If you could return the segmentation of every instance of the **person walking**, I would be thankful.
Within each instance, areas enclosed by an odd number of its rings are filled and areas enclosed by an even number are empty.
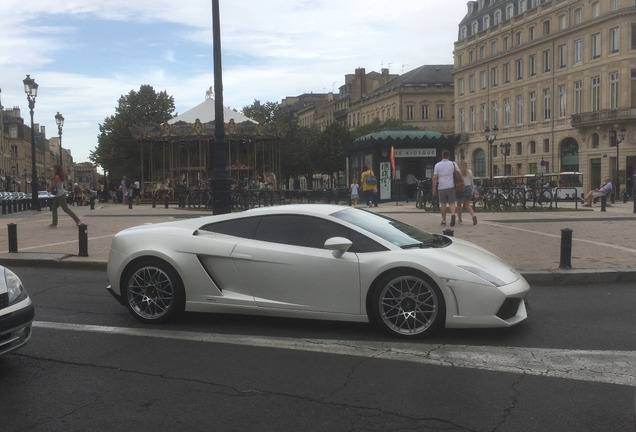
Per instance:
[[[463,224],[462,217],[462,204],[472,217],[473,225],[477,225],[477,218],[474,213],[472,205],[472,199],[474,187],[474,179],[472,171],[469,169],[466,161],[462,161],[459,165],[459,169],[463,177],[464,185],[464,191],[457,191],[457,223],[461,225]]]
[[[127,186],[128,182],[127,176],[123,176],[121,183],[120,189],[122,193],[122,202],[125,206],[127,204],[128,190]]]
[[[376,188],[377,180],[372,170],[365,165],[363,167],[363,171],[361,175],[361,179],[362,191],[368,207],[372,207],[373,196],[375,192]]]
[[[58,218],[57,208],[60,207],[74,220],[77,226],[81,224],[80,220],[74,212],[69,209],[66,199],[67,197],[67,192],[65,189],[66,175],[64,169],[59,165],[54,165],[53,170],[53,177],[51,183],[51,187],[54,192],[54,198],[51,206],[52,218],[52,222],[48,227],[53,229],[57,228]]]
[[[454,171],[460,171],[456,163],[449,160],[451,153],[447,150],[442,150],[442,160],[435,165],[433,179],[433,195],[438,197],[442,218],[441,226],[446,226],[447,204],[450,208],[451,216],[450,226],[454,226],[456,217],[455,214],[455,208],[456,196],[453,175]]]

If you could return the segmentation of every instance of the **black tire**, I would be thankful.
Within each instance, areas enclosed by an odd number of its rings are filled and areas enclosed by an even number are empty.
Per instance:
[[[147,259],[136,263],[127,270],[122,280],[122,297],[127,308],[133,317],[144,323],[163,323],[176,319],[185,309],[185,292],[182,280],[174,268],[164,261],[157,259]]]
[[[372,289],[368,305],[369,320],[374,324],[390,335],[402,338],[418,338],[430,335],[445,323],[445,300],[438,286],[427,276],[414,270],[405,269],[390,273],[379,279]]]

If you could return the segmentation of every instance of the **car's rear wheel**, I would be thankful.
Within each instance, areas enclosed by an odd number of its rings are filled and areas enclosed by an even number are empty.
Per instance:
[[[185,305],[185,295],[183,283],[174,268],[165,262],[153,259],[141,261],[133,265],[127,272],[122,283],[123,290],[122,294],[128,309],[133,316],[140,321],[148,323],[160,323],[172,320],[184,311]]]
[[[430,278],[421,273],[410,270],[404,270],[399,272],[389,274],[380,279],[373,289],[370,301],[370,320],[388,333],[398,337],[409,338],[423,337],[434,332],[445,321],[445,301],[439,288]]]

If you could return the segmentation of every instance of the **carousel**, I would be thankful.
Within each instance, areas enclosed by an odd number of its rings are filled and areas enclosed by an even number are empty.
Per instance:
[[[181,115],[177,116],[165,123],[130,127],[133,136],[140,144],[140,164],[144,198],[169,196],[173,199],[180,189],[207,189],[214,165],[215,115],[215,102],[209,90],[204,102]],[[224,107],[225,131],[225,139],[228,145],[228,170],[236,185],[247,187],[253,183],[267,183],[273,188],[278,188],[278,182],[281,177],[280,168],[280,141],[284,132],[270,125],[261,124],[229,108]]]

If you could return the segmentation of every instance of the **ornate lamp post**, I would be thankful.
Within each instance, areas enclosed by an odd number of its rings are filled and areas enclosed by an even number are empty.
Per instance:
[[[619,144],[624,140],[626,135],[626,130],[623,126],[618,132],[614,129],[610,129],[610,135],[611,145],[616,145],[616,176],[614,185],[614,189],[611,202],[614,203],[615,201],[620,199],[620,188],[619,165]]]
[[[492,186],[493,176],[493,154],[492,147],[495,140],[498,132],[498,128],[496,124],[492,130],[492,132],[488,126],[484,129],[484,137],[488,143],[489,161],[490,165],[489,170],[490,185]]]
[[[210,188],[212,193],[213,215],[231,213],[231,190],[232,178],[227,170],[228,148],[225,138],[223,97],[220,35],[219,0],[212,0],[213,26],[213,47],[214,71],[215,115],[214,163],[214,170],[210,179]]]
[[[56,123],[58,127],[59,145],[59,164],[61,168],[63,165],[62,138],[62,130],[64,123],[64,119],[63,115],[58,112],[55,116]]]
[[[37,96],[38,84],[27,74],[25,79],[23,81],[25,92],[26,93],[30,111],[31,129],[31,140],[32,162],[32,180],[31,184],[32,204],[31,206],[33,210],[41,211],[40,203],[38,195],[38,182],[36,168],[36,148],[35,143],[34,120],[34,113],[35,101]]]

